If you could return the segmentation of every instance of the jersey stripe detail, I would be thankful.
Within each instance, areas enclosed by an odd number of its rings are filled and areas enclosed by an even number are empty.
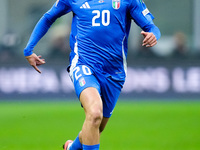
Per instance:
[[[71,64],[70,71],[70,76],[72,80],[73,82],[74,80],[73,75],[73,71],[76,66],[76,65],[78,62],[79,57],[78,52],[78,45],[77,40],[74,46],[74,53],[76,54],[73,59]]]
[[[122,49],[123,63],[124,69],[126,76],[127,74],[127,64],[126,57],[124,49],[124,41],[126,37],[125,35],[122,42]]]

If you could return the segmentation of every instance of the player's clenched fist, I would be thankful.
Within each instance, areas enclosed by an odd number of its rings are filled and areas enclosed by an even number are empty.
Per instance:
[[[43,64],[45,64],[45,60],[40,58],[43,56],[37,56],[34,52],[32,55],[28,56],[26,56],[26,58],[31,66],[37,71],[40,73],[42,72],[38,69],[37,65],[38,66],[39,66]]]
[[[155,35],[151,32],[146,32],[142,31],[141,33],[144,37],[144,39],[142,45],[142,46],[151,47],[152,47],[157,44],[157,40]]]

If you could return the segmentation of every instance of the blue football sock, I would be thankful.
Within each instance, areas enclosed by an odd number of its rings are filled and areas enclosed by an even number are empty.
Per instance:
[[[83,150],[99,150],[100,144],[94,145],[84,145],[83,143]]]
[[[76,139],[75,139],[70,147],[70,150],[82,150],[83,149],[82,144],[81,145],[79,138],[79,134]]]

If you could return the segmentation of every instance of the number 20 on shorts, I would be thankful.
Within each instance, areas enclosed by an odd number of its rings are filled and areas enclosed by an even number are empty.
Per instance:
[[[92,73],[89,67],[88,67],[84,65],[80,66],[78,66],[74,68],[74,71],[73,69],[75,79],[78,80],[81,76],[82,78],[83,73],[85,75],[91,75]]]

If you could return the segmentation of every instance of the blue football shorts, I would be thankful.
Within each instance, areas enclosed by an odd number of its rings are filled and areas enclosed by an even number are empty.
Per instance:
[[[104,75],[98,72],[96,72],[87,66],[85,65],[78,65],[73,69],[73,73],[71,74],[70,72],[70,76],[73,82],[76,94],[78,97],[78,99],[80,95],[83,90],[89,87],[93,87],[97,89],[101,97],[103,104],[103,116],[107,118],[111,117],[113,111],[116,104],[122,88],[124,83],[124,81],[121,81],[113,80],[111,76],[107,77]]]

